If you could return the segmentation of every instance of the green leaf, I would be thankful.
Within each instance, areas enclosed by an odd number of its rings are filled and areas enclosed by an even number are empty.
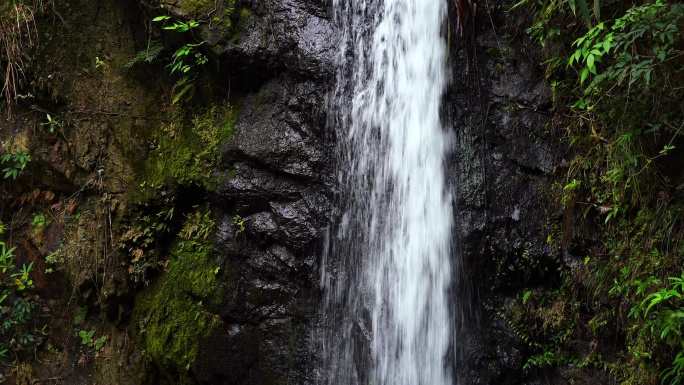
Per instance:
[[[183,63],[179,61],[180,62],[175,63],[172,67],[170,73],[172,74],[176,72],[176,71],[182,67]]]
[[[589,73],[589,69],[587,68],[583,68],[580,75],[580,83],[583,84],[587,77]]]
[[[666,53],[663,49],[662,51],[659,51],[657,55],[658,59],[660,62],[664,62],[666,57]]]
[[[612,45],[610,40],[606,40],[602,43],[603,47],[604,53],[608,53]]]
[[[523,304],[525,304],[529,299],[531,295],[531,291],[529,290],[528,290],[524,292],[523,297]]]
[[[163,15],[153,18],[152,21],[155,22],[164,21],[170,19],[171,17],[167,15]]]
[[[594,66],[595,58],[593,53],[590,53],[587,57],[586,63],[587,61],[587,67],[590,69]]]
[[[193,93],[190,91],[194,91],[194,85],[192,82],[188,82],[188,83],[183,85],[179,92],[175,94],[172,100],[172,105],[174,105],[182,99],[184,95],[190,92],[190,96]]]

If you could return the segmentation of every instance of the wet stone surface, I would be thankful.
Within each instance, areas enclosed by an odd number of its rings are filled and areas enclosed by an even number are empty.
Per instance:
[[[220,174],[227,176],[217,189],[213,207],[224,214],[218,226],[217,239],[223,268],[231,273],[225,275],[223,285],[230,289],[220,311],[232,331],[202,354],[205,376],[224,379],[216,383],[247,384],[311,383],[309,342],[311,321],[317,310],[315,268],[321,245],[321,237],[331,218],[332,171],[330,155],[332,146],[325,125],[325,93],[329,86],[324,79],[331,69],[331,27],[320,2],[273,1],[246,2],[250,12],[249,24],[233,44],[225,44],[219,54],[223,62],[234,62],[243,77],[257,77],[247,87],[232,141],[226,144]]]

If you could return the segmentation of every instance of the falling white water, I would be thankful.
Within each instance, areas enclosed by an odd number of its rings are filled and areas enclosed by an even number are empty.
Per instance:
[[[336,91],[331,103],[333,120],[331,124],[338,134],[338,164],[342,215],[337,228],[331,230],[329,251],[322,264],[321,284],[326,296],[323,306],[322,358],[320,382],[335,385],[444,385],[453,383],[448,351],[452,342],[452,323],[448,300],[451,272],[452,207],[445,183],[444,160],[448,147],[448,139],[440,124],[439,110],[445,82],[445,41],[440,34],[447,6],[441,0],[334,0],[335,16],[343,32]]]

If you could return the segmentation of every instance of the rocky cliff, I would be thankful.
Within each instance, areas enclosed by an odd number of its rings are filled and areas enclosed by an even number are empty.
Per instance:
[[[25,383],[112,383],[307,384],[313,381],[311,329],[318,310],[317,266],[323,232],[335,214],[334,136],[326,126],[326,96],[334,77],[335,29],[327,2],[315,0],[177,0],[160,6],[144,0],[47,2],[35,10],[35,30],[23,32],[34,39],[27,43],[24,76],[10,116],[6,111],[0,124],[7,153],[27,150],[33,157],[19,178],[2,180],[2,219],[8,244],[17,245],[16,261],[33,263],[35,307],[32,311],[35,341],[10,345],[19,366],[5,368],[3,373]],[[545,127],[550,98],[545,79],[524,46],[496,34],[505,22],[497,8],[484,8],[477,15],[472,43],[451,38],[450,66],[453,79],[444,103],[444,123],[454,133],[448,178],[454,189],[458,278],[453,300],[459,303],[456,346],[463,383],[521,383],[522,346],[508,324],[495,316],[497,307],[505,305],[507,290],[536,281],[557,281],[556,263],[542,233],[551,212],[547,198],[550,176],[559,163]],[[520,256],[526,255],[526,263],[544,266],[544,276],[525,276]],[[498,293],[497,301],[485,311],[491,293]]]

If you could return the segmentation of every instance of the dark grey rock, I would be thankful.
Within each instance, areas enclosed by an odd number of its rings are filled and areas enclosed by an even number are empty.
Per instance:
[[[225,68],[232,80],[239,83],[249,81],[258,83],[260,79],[267,79],[279,72],[286,72],[310,78],[321,78],[330,74],[333,69],[332,62],[336,37],[326,11],[329,5],[314,1],[266,0],[253,1],[240,2],[250,12],[245,24],[232,33],[227,35],[218,28],[203,27],[202,36],[221,60],[221,66]]]
[[[548,194],[557,149],[546,131],[551,94],[542,70],[521,44],[504,41],[492,27],[492,21],[504,18],[483,13],[478,16],[475,49],[477,59],[476,68],[468,66],[465,50],[453,45],[451,59],[454,82],[448,92],[446,106],[449,126],[454,132],[454,149],[449,163],[450,181],[455,190],[456,235],[459,255],[455,255],[460,274],[454,291],[457,310],[461,315],[457,349],[459,381],[465,384],[550,384],[563,382],[557,378],[523,378],[522,367],[527,347],[495,312],[502,303],[492,302],[493,296],[504,300],[514,298],[518,286],[524,284],[511,262],[524,253],[541,265],[556,265],[557,261],[546,243],[544,228],[551,212]],[[501,278],[494,277],[499,265],[508,276]],[[543,279],[554,280],[553,274]],[[496,1],[490,9],[496,9]]]
[[[336,50],[333,28],[326,11],[328,4],[325,0],[247,0],[242,2],[250,11],[248,25],[231,41],[213,31],[203,31],[232,82],[246,93],[232,143],[226,145],[221,172],[227,176],[216,192],[214,205],[225,213],[217,227],[217,241],[226,273],[222,278],[229,293],[219,312],[231,332],[206,348],[200,355],[207,363],[201,378],[214,378],[211,383],[241,384],[312,383],[309,352],[312,320],[318,308],[314,277],[320,239],[334,213],[333,204],[332,136],[326,133],[325,96]],[[446,95],[444,107],[446,127],[453,131],[453,153],[448,161],[449,181],[453,189],[455,216],[455,265],[460,273],[454,290],[459,317],[456,356],[461,362],[459,378],[465,384],[551,384],[550,379],[522,379],[520,370],[525,350],[505,322],[484,311],[481,293],[487,293],[493,267],[524,251],[537,260],[552,260],[552,254],[541,235],[547,217],[548,203],[545,198],[556,153],[545,131],[550,95],[544,76],[521,47],[498,40],[483,11],[477,33],[477,69],[466,65],[464,51],[455,45],[450,49],[454,82]],[[487,53],[488,48],[502,49],[511,54],[505,58]],[[234,222],[237,214],[244,220],[244,232]]]
[[[234,158],[249,159],[273,171],[300,178],[320,178],[326,162],[328,153],[326,143],[320,140],[325,125],[323,109],[324,91],[318,87],[318,94],[310,95],[317,86],[312,82],[296,83],[288,78],[278,78],[268,82],[255,94],[249,95],[243,105],[239,120],[235,127],[234,139],[230,150]]]
[[[228,294],[216,310],[232,332],[214,342],[200,355],[204,361],[202,378],[217,384],[304,384],[312,383],[309,356],[311,320],[318,309],[313,281],[315,262],[320,251],[320,237],[330,221],[332,186],[331,136],[326,131],[325,94],[328,87],[322,74],[330,70],[331,28],[325,13],[326,4],[316,1],[243,1],[250,10],[249,24],[233,43],[213,41],[222,64],[231,68],[231,77],[256,78],[259,90],[247,86],[232,142],[225,144],[223,162],[218,173],[225,176],[215,192],[214,205],[224,215],[217,225],[217,249],[221,250],[222,284]],[[238,226],[241,219],[245,230]]]
[[[278,227],[274,219],[272,214],[267,212],[262,212],[250,216],[244,219],[244,225],[247,232],[253,235],[262,236],[273,236],[276,231]]]

